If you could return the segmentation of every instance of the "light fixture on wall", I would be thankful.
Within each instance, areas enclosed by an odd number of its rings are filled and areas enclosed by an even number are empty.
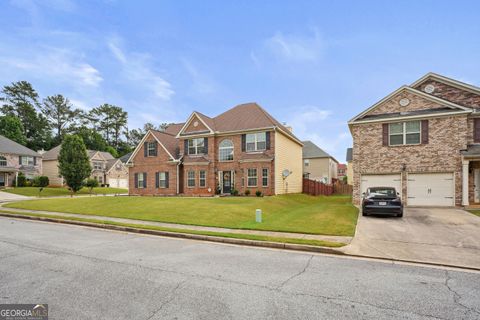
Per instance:
[[[404,171],[405,172],[407,168],[407,165],[404,163],[402,166],[402,171]]]

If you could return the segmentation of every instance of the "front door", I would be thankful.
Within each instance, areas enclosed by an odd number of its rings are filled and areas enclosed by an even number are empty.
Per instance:
[[[0,187],[4,187],[5,185],[5,175],[7,174],[3,173],[0,173]]]
[[[474,201],[475,203],[479,203],[480,201],[480,169],[474,169]]]
[[[232,180],[231,171],[223,171],[223,178],[222,176],[223,184],[223,193],[231,193],[232,185]]]

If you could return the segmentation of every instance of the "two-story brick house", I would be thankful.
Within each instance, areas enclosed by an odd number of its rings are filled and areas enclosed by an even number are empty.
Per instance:
[[[363,192],[370,186],[392,186],[397,189],[406,205],[435,206],[444,206],[467,205],[480,202],[480,88],[430,72],[409,86],[403,86],[349,121],[349,125],[353,138],[353,202],[359,204]]]
[[[147,195],[199,195],[210,196],[216,193],[230,194],[236,190],[243,195],[247,189],[253,194],[258,190],[267,195],[302,192],[302,143],[290,130],[281,124],[256,103],[247,103],[235,107],[213,118],[207,116],[199,112],[193,112],[185,123],[169,125],[164,132],[151,130],[147,133],[128,160],[130,185],[130,194]]]
[[[42,156],[36,152],[5,137],[0,135],[0,187],[12,186],[16,179],[19,172],[23,173],[27,179],[31,179],[42,174]]]

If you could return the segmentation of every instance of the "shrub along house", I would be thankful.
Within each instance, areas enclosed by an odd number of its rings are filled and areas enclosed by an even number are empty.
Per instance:
[[[469,205],[471,203],[480,203],[480,88],[459,81],[435,74],[429,73],[409,86],[403,86],[357,116],[350,121],[349,125],[353,138],[353,201],[358,204],[362,194],[370,186],[393,186],[398,190],[406,205],[439,206]]]
[[[27,179],[31,179],[42,174],[42,156],[36,152],[5,137],[0,135],[0,187],[12,186],[16,180],[19,172],[24,174]]]
[[[198,112],[193,112],[185,123],[169,125],[164,132],[149,130],[128,160],[130,185],[130,194],[147,195],[212,195],[216,193],[227,194],[238,192],[244,194],[248,189],[253,195],[257,190],[266,195],[289,193],[297,193],[302,191],[302,144],[289,129],[282,125],[255,102],[237,106],[213,118],[209,117]]]

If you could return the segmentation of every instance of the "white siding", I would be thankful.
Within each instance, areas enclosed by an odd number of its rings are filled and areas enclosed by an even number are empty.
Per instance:
[[[303,164],[302,155],[302,146],[287,137],[281,133],[275,131],[275,194],[294,193],[298,193],[302,192],[302,168]],[[292,173],[285,179],[283,179],[282,174],[283,170],[288,170]]]
[[[43,162],[43,175],[48,177],[49,179],[49,185],[54,186],[62,186],[63,184],[63,178],[59,177],[58,161],[56,160],[46,160],[44,161]]]

